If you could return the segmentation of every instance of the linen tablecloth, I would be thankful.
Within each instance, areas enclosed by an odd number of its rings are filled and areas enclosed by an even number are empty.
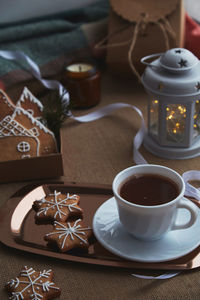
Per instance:
[[[56,284],[61,287],[62,293],[59,299],[64,300],[68,299],[72,300],[91,299],[97,300],[112,299],[163,299],[185,299],[189,300],[199,299],[200,293],[200,277],[199,269],[184,271],[176,277],[166,280],[147,280],[138,278],[131,276],[131,273],[136,273],[138,270],[123,269],[111,267],[98,266],[58,260],[51,258],[23,252],[18,250],[12,249],[0,244],[1,285],[0,290],[0,299],[7,299],[7,295],[3,287],[5,282],[18,275],[21,268],[25,265],[41,270],[49,268],[54,270]],[[66,120],[61,133],[63,142],[63,156],[65,176],[62,178],[66,181],[74,181],[78,183],[99,184],[111,184],[114,177],[119,171],[134,164],[132,157],[132,142],[134,135],[140,126],[140,119],[132,109],[125,108],[112,113],[108,116],[94,122],[82,124],[69,119]],[[96,107],[86,110],[72,111],[76,115],[82,115],[95,110],[110,103],[121,102],[133,104],[142,110],[146,121],[147,97],[142,88],[138,83],[131,79],[129,81],[119,78],[115,78],[106,72],[102,77],[102,92],[101,103]],[[156,157],[145,150],[141,146],[141,152],[149,163],[155,163],[165,165],[170,167],[182,174],[184,171],[192,169],[199,169],[200,163],[200,157],[187,160],[167,160]],[[0,184],[0,206],[16,191],[29,182]],[[158,275],[164,272],[140,270],[140,274]]]

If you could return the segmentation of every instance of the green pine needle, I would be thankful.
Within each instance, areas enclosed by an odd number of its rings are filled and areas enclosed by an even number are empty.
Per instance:
[[[59,147],[60,143],[60,130],[64,122],[69,115],[69,112],[71,108],[71,105],[66,103],[63,99],[64,95],[60,96],[58,91],[57,90],[53,90],[45,97],[44,104],[43,117],[43,121],[50,130],[54,133]]]

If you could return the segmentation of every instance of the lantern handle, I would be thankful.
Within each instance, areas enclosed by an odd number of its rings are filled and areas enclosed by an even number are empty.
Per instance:
[[[156,53],[158,54],[154,54],[146,56],[141,59],[141,63],[142,63],[148,66],[152,66],[152,64],[145,61],[154,57],[159,57],[164,53]]]

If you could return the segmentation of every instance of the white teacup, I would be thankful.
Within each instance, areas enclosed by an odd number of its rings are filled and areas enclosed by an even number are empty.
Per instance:
[[[136,237],[143,240],[154,240],[163,237],[168,231],[184,229],[192,226],[196,221],[199,209],[194,203],[184,197],[185,184],[182,178],[178,173],[171,169],[160,165],[144,164],[146,165],[139,165],[128,168],[118,173],[114,179],[112,187],[115,199],[117,204],[120,221],[127,231]],[[164,204],[149,206],[135,204],[124,199],[120,195],[120,189],[123,184],[136,174],[152,174],[164,177],[175,183],[178,189],[178,196],[174,199]],[[183,208],[189,211],[191,217],[183,224],[179,224],[177,218],[177,213],[179,208]]]

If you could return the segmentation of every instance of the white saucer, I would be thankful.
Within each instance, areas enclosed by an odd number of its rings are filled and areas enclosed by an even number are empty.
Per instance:
[[[126,259],[141,262],[160,262],[172,260],[183,256],[189,253],[197,247],[200,243],[200,212],[197,219],[194,225],[187,229],[171,231],[165,235],[162,239],[156,241],[148,242],[137,239],[127,232],[121,224],[118,217],[118,213],[116,203],[113,197],[102,204],[95,213],[93,220],[93,227],[94,233],[98,241],[108,250],[114,254]],[[179,209],[178,220],[184,222],[189,216],[189,212],[184,209]]]

